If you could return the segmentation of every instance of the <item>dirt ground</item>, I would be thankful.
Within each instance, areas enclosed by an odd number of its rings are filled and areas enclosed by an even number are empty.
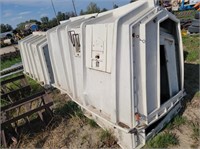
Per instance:
[[[198,131],[195,137],[193,133],[194,126],[195,124],[198,129],[199,128],[200,120],[200,108],[199,110],[200,104],[200,100],[199,81],[199,64],[189,63],[185,63],[185,89],[187,94],[184,101],[183,107],[182,116],[186,117],[187,121],[186,124],[182,125],[179,127],[172,130],[170,131],[175,132],[175,133],[178,137],[179,141],[179,146],[175,146],[175,148],[181,148],[179,149],[186,148],[200,148],[200,134],[199,129],[196,131]]]
[[[47,127],[42,126],[38,126],[38,124],[33,124],[32,128],[35,132],[32,132],[28,129],[23,131],[21,135],[17,144],[17,148],[120,148],[117,144],[117,140],[111,135],[107,134],[105,130],[96,125],[96,123],[90,124],[89,119],[82,115],[74,114],[64,106],[69,102],[69,96],[60,94],[58,90],[54,90],[51,95],[54,100],[54,113],[55,113],[54,117]],[[56,109],[61,109],[60,111],[56,111]],[[37,128],[40,127],[40,129]],[[12,146],[15,144],[11,145]]]
[[[18,50],[18,45],[16,44],[8,46],[1,48],[0,49],[0,55],[7,53],[16,51],[17,48]]]

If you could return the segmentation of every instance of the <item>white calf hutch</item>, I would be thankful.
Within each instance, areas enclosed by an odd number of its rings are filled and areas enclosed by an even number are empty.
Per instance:
[[[36,36],[32,35],[20,42],[24,67],[24,71],[33,74],[33,79],[43,78],[49,75],[44,73],[51,72],[47,80],[44,84],[50,84],[63,92],[68,94],[72,99],[84,109],[86,115],[92,117],[102,127],[113,131],[118,139],[119,144],[125,148],[139,148],[143,146],[147,140],[161,130],[168,121],[178,112],[181,107],[180,102],[184,95],[183,56],[182,43],[179,20],[169,12],[155,5],[154,0],[140,0],[116,9],[102,13],[76,17],[63,22],[62,24],[46,32],[47,41],[40,35]],[[33,56],[36,51],[42,52],[42,48],[47,42],[50,62],[44,59],[37,60],[39,54],[35,57]],[[50,66],[51,71],[47,70]]]
[[[50,59],[48,50],[48,46],[47,42],[46,33],[42,32],[35,32],[31,35],[30,35],[19,42],[19,46],[23,64],[24,68],[24,73],[26,74],[33,79],[38,81],[40,83],[46,87],[51,86],[51,83],[54,81],[52,71]]]

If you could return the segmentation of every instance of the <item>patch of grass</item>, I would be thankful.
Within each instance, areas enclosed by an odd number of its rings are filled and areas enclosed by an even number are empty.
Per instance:
[[[32,89],[31,94],[30,95],[37,92],[42,90],[44,88],[34,80],[26,76],[26,78],[28,82]],[[0,82],[5,80],[13,78],[23,74],[24,73],[20,72],[15,74],[14,74],[1,79],[0,78]],[[14,85],[10,86],[9,85],[8,83],[9,88],[10,87],[15,88],[16,88],[16,86],[12,86]],[[18,85],[20,81],[16,81],[17,86]]]
[[[28,77],[26,77],[26,78],[32,89],[32,91],[31,89],[32,94],[40,91],[43,90],[43,87],[34,80]]]
[[[2,70],[6,68],[8,68],[17,63],[21,62],[21,58],[22,57],[18,56],[17,57],[9,59],[5,61],[2,61],[1,64],[0,70]]]
[[[117,141],[116,140],[116,139],[109,130],[102,130],[100,134],[100,141],[104,143],[107,147],[110,147],[114,145],[114,143],[115,145]]]
[[[149,148],[167,148],[168,146],[172,146],[180,144],[179,143],[179,141],[176,135],[172,133],[166,132],[165,133],[159,134],[155,137],[147,142],[147,145],[144,147]]]
[[[186,124],[187,120],[187,118],[183,116],[177,115],[178,116],[174,117],[170,123],[166,125],[166,128],[169,130],[180,126],[184,124]]]
[[[195,51],[190,51],[188,55],[186,60],[190,62],[196,61],[199,57],[199,52],[194,50]]]
[[[200,97],[200,91],[199,91],[195,93],[195,97]]]
[[[175,126],[179,126],[185,124],[187,122],[187,118],[183,116],[178,115],[174,118],[173,123]]]
[[[92,119],[88,119],[87,121],[90,126],[94,128],[98,127],[97,123]]]
[[[10,103],[9,102],[9,101],[2,99],[0,101],[0,107],[2,107]]]
[[[191,143],[191,148],[198,148],[199,146],[200,137],[200,133],[199,122],[195,122],[191,121],[190,125],[192,129],[192,133],[191,137],[193,140],[192,145]]]
[[[63,117],[70,117],[77,116],[81,118],[84,116],[82,111],[78,105],[74,102],[72,101],[68,101],[67,103],[60,107],[56,109],[55,110],[55,114],[59,115]]]
[[[191,124],[192,128],[192,132],[193,130],[192,137],[193,138],[198,141],[200,138],[200,132],[199,123],[197,122],[191,122],[192,126]]]
[[[192,35],[187,35],[182,37],[183,42],[184,50],[187,54],[186,57],[186,61],[189,62],[197,62],[198,64],[199,60],[199,53],[200,41],[200,37],[198,35],[190,36]]]

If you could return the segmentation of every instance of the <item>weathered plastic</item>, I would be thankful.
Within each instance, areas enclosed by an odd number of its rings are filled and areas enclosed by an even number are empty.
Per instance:
[[[31,77],[31,78],[36,80],[40,83],[46,87],[49,87],[54,80],[53,81],[52,72],[50,59],[49,57],[48,46],[45,32],[34,32],[34,33],[30,35],[24,39],[19,42],[20,47],[20,51],[24,68],[24,73],[25,73]]]
[[[47,32],[48,43],[55,81],[54,86],[66,93],[76,102],[85,109],[97,120],[99,124],[107,128],[110,127],[115,131],[119,139],[119,143],[126,148],[133,148],[143,146],[146,140],[159,131],[163,126],[165,122],[169,121],[170,116],[166,116],[167,113],[172,114],[176,112],[170,112],[173,108],[177,110],[180,106],[179,102],[184,95],[183,80],[183,54],[179,20],[169,12],[155,5],[153,0],[141,0],[114,10],[99,14],[89,18],[80,18],[74,21],[68,21]],[[159,121],[159,126],[152,129],[149,127]]]
[[[145,142],[163,128],[166,123],[180,110],[181,106],[180,102],[184,95],[184,82],[183,53],[179,19],[166,10],[156,6],[154,0],[140,0],[116,9],[102,13],[76,17],[63,22],[58,26],[47,31],[47,37],[49,53],[53,72],[54,83],[52,85],[68,95],[85,110],[85,114],[94,118],[99,125],[107,129],[111,129],[115,133],[120,145],[125,148],[139,148],[143,146]]]

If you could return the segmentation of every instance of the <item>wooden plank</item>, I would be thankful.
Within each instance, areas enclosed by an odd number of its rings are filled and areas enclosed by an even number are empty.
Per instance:
[[[13,103],[11,103],[2,107],[1,108],[1,112],[5,111],[6,109],[6,111],[22,105],[37,99],[44,95],[45,95],[45,91],[41,91],[41,92],[35,94],[25,98],[17,101]]]
[[[32,114],[47,108],[48,107],[52,106],[53,104],[53,102],[49,102],[51,103],[48,103],[39,107],[25,113],[11,119],[4,121],[6,122],[1,122],[1,127],[4,128],[8,125],[17,121],[18,120],[28,116],[32,115]]]
[[[17,94],[15,93],[25,90],[29,90],[27,89],[31,90],[31,89],[30,85],[26,85],[28,86],[25,86],[21,88],[8,92],[0,96],[1,99],[3,99],[10,95]]]

